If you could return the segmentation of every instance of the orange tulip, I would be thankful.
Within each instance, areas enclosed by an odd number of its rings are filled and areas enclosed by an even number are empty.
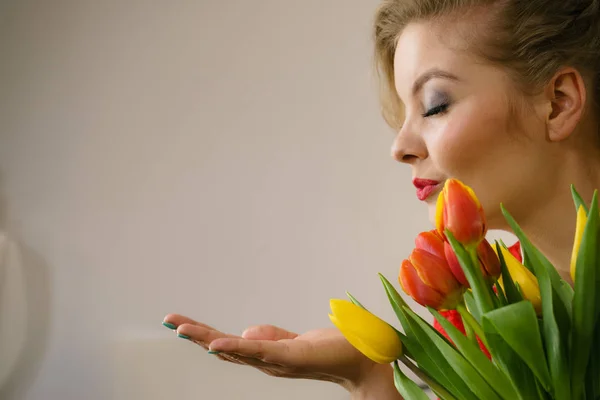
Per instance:
[[[467,287],[470,287],[469,283],[454,251],[451,246],[448,242],[444,242],[445,256],[450,269],[457,280],[461,284]]]
[[[444,251],[444,240],[442,236],[435,230],[429,230],[431,231],[422,232],[416,237],[415,242],[415,247],[426,251],[440,258],[445,258]]]
[[[420,233],[415,240],[416,248],[424,250],[442,259],[445,259],[451,271],[460,284],[468,287],[469,285],[467,280],[455,254],[449,243],[444,241],[443,237],[435,230]]]
[[[485,217],[482,206],[471,188],[456,179],[449,179],[446,182],[442,191],[438,197],[436,215],[436,227],[439,233],[445,236],[444,232],[447,228],[456,239],[459,242],[466,247],[475,247],[483,240],[487,232],[487,226]]]
[[[477,252],[478,258],[481,264],[484,277],[489,278],[495,280],[499,278],[501,274],[501,266],[500,261],[496,253],[489,242],[485,239],[481,241],[481,242],[477,248]]]
[[[485,278],[494,281],[501,275],[501,268],[499,259],[489,242],[485,239],[480,242],[476,250],[482,273]],[[469,282],[468,282],[456,255],[451,246],[448,242],[444,242],[445,256],[450,269],[458,281],[463,285],[470,288]]]
[[[454,309],[461,299],[464,288],[457,280],[450,269],[445,259],[437,256],[425,250],[417,248],[413,250],[409,260],[404,260],[401,266],[399,277],[399,282],[403,290],[409,295],[418,303],[424,306],[429,306],[439,310]]]

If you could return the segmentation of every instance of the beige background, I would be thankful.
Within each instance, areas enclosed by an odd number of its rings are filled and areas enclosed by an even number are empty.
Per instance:
[[[372,69],[370,26],[377,0],[231,0],[227,1],[75,0],[0,0],[0,181],[2,228],[20,246],[26,308],[4,314],[5,331],[12,326],[26,344],[20,360],[0,394],[5,400],[134,399],[345,399],[348,394],[331,384],[270,378],[255,371],[221,362],[160,326],[164,314],[181,312],[236,334],[250,324],[271,323],[299,331],[330,325],[328,299],[344,297],[346,289],[386,320],[395,321],[376,273],[381,272],[395,282],[399,263],[410,252],[415,234],[429,227],[425,208],[418,203],[410,184],[410,171],[388,156],[393,133],[381,121]],[[27,326],[11,325],[25,314]]]

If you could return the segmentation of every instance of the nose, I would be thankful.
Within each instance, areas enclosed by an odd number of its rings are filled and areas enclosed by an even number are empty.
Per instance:
[[[420,160],[426,159],[428,155],[427,147],[422,137],[422,136],[405,124],[398,132],[393,142],[391,150],[391,154],[394,159],[400,162],[412,165],[413,164]]]

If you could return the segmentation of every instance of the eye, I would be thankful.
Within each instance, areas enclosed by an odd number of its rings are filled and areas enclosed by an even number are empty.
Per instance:
[[[449,104],[447,103],[443,103],[430,109],[423,114],[421,115],[425,118],[446,112],[449,106]]]

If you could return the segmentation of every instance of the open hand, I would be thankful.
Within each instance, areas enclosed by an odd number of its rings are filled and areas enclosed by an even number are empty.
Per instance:
[[[251,366],[271,376],[288,378],[322,380],[337,383],[350,390],[371,374],[382,368],[390,369],[388,365],[380,365],[373,362],[355,349],[336,328],[330,328],[313,330],[300,335],[272,325],[261,325],[248,328],[239,336],[223,333],[212,327],[177,314],[168,314],[164,320],[165,326],[176,330],[180,337],[187,338],[221,359],[232,363]]]

